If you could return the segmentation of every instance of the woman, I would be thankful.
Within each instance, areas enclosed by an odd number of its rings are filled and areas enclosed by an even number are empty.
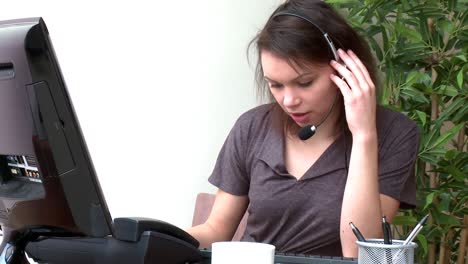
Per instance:
[[[246,230],[242,240],[270,243],[280,252],[357,257],[356,239],[348,223],[353,222],[368,239],[382,237],[381,220],[383,215],[390,222],[400,207],[412,208],[416,203],[413,169],[418,147],[418,131],[416,125],[403,115],[376,105],[376,69],[367,44],[332,8],[322,1],[304,0],[289,0],[279,6],[253,41],[257,49],[259,61],[257,67],[260,89],[272,99],[272,103],[259,106],[243,114],[237,121],[226,140],[209,181],[219,188],[211,214],[205,223],[187,230],[205,247],[209,247],[212,242],[230,240],[246,210],[249,214]],[[298,132],[303,136],[310,139],[300,140]],[[315,125],[316,131],[310,131],[310,125]]]

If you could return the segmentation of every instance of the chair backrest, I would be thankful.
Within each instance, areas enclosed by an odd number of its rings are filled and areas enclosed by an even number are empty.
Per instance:
[[[215,200],[215,195],[207,193],[199,193],[197,196],[195,206],[193,218],[192,223],[192,227],[197,225],[202,224],[207,220],[209,216]],[[239,241],[242,237],[243,233],[244,234],[247,222],[248,214],[247,211],[241,220],[239,225],[231,241]]]

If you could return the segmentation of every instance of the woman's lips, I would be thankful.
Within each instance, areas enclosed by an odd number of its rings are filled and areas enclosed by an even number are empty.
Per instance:
[[[290,113],[291,118],[297,123],[302,123],[302,124],[306,123],[306,122],[308,118],[307,113]]]

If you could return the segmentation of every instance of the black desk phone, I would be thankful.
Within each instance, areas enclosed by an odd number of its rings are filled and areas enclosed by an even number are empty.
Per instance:
[[[198,248],[199,242],[183,230],[169,223],[163,221],[147,218],[135,217],[133,218],[118,218],[114,219],[114,232],[113,236],[98,238],[63,237],[51,238],[29,242],[26,247],[29,256],[39,263],[41,263],[41,259],[48,259],[47,263],[54,264],[80,264],[85,263],[89,264],[98,263],[126,264],[130,263],[135,264],[172,264],[197,263],[203,258]]]

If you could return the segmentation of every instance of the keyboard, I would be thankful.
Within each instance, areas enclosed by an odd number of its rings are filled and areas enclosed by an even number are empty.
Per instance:
[[[298,254],[291,254],[275,253],[275,259],[274,263],[277,264],[357,264],[358,262],[356,258],[333,257],[329,256],[318,256]],[[202,255],[203,259],[199,264],[211,264],[211,250],[207,249],[201,249],[200,251]]]

